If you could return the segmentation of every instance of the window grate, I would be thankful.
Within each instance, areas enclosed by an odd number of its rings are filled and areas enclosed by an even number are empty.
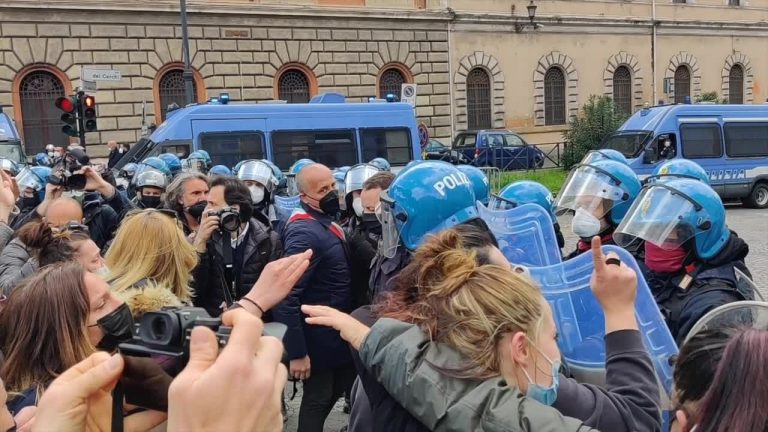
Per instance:
[[[66,146],[69,142],[69,137],[61,131],[61,113],[55,106],[56,99],[65,95],[64,84],[53,74],[46,71],[35,71],[26,75],[21,81],[19,91],[25,146],[27,154],[34,154],[43,150],[48,143],[57,146]]]
[[[394,68],[384,70],[381,75],[379,81],[379,97],[383,99],[389,94],[396,95],[398,102],[401,98],[402,85],[407,82],[402,72]]]
[[[565,75],[561,69],[557,67],[551,67],[546,73],[544,78],[545,108],[545,125],[561,125],[566,123]]]
[[[491,93],[490,78],[487,72],[480,68],[476,68],[471,70],[466,79],[467,87],[467,101],[468,129],[472,130],[487,129],[492,128],[491,113]]]
[[[308,77],[301,71],[296,69],[287,69],[280,77],[278,83],[278,99],[287,101],[289,103],[308,103],[310,99],[310,86]]]
[[[613,75],[613,96],[614,102],[617,112],[623,115],[630,115],[632,112],[632,79],[630,70],[625,66],[619,66],[615,71]]]
[[[675,103],[685,103],[685,98],[690,96],[690,88],[691,82],[689,69],[683,65],[679,65],[675,72],[674,79],[674,99]]]
[[[744,68],[740,65],[736,64],[731,67],[729,74],[729,103],[734,104],[744,104]]]
[[[159,81],[160,115],[160,120],[165,121],[169,105],[174,104],[180,107],[186,106],[185,89],[183,70],[179,69],[173,69],[166,72]],[[197,90],[196,83],[193,79],[193,100],[197,100]]]

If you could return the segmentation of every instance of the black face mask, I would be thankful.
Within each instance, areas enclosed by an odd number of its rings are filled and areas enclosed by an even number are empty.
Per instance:
[[[161,197],[155,196],[142,196],[141,201],[142,204],[145,209],[153,208],[156,209],[160,207],[161,203]]]
[[[338,197],[338,191],[333,190],[324,196],[318,201],[320,210],[327,215],[334,217],[341,211],[340,205]]]
[[[376,235],[382,235],[382,227],[381,223],[378,219],[374,213],[363,213],[362,218],[362,225],[364,230],[369,233]]]
[[[205,209],[207,206],[207,201],[201,201],[187,208],[186,211],[189,215],[198,220],[201,219]]]
[[[40,203],[39,198],[36,194],[32,197],[25,197],[21,198],[20,203],[21,205],[21,209],[28,209],[36,207]]]
[[[106,351],[112,351],[117,348],[120,343],[127,342],[131,340],[133,336],[134,321],[130,310],[127,304],[123,304],[107,315],[98,320],[96,324],[102,331],[104,335],[95,348]]]

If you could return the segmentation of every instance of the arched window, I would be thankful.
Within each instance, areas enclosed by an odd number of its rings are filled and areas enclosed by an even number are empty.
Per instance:
[[[466,80],[468,127],[471,130],[488,129],[492,128],[491,113],[491,91],[490,78],[487,72],[480,68],[474,68],[469,73]]]
[[[731,68],[729,74],[729,103],[734,104],[744,104],[744,70],[742,66],[738,64],[734,64]]]
[[[170,69],[161,76],[158,86],[160,105],[160,121],[164,121],[167,115],[168,105],[175,104],[181,107],[186,106],[185,91],[185,84],[182,69]],[[193,78],[193,100],[198,101],[197,93],[198,91],[196,82]]]
[[[403,72],[396,68],[392,67],[385,70],[381,73],[379,80],[379,97],[385,99],[388,94],[394,94],[399,101],[401,97],[402,84],[407,83],[407,80]]]
[[[545,75],[544,80],[545,106],[545,125],[561,125],[566,123],[566,108],[565,85],[565,77],[563,71],[558,67],[553,66],[548,69]]]
[[[278,83],[278,99],[285,100],[289,103],[308,103],[310,99],[310,81],[306,74],[301,70],[292,68],[286,70],[279,76]]]
[[[61,80],[53,73],[43,70],[36,70],[29,73],[22,78],[19,85],[19,99],[21,110],[22,127],[26,153],[33,154],[43,150],[47,144],[65,147],[69,142],[69,137],[62,132],[61,113],[55,106],[56,99],[65,95],[65,87]]]
[[[618,113],[625,115],[631,114],[632,110],[632,87],[631,83],[632,79],[630,70],[625,66],[620,66],[615,69],[613,76],[613,97],[615,106]]]
[[[677,66],[674,76],[674,103],[685,103],[685,98],[691,95],[690,89],[691,85],[690,72],[687,66],[683,65]]]

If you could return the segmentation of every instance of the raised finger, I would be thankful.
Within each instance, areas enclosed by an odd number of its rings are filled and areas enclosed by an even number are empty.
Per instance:
[[[605,258],[602,251],[602,242],[599,236],[594,236],[591,241],[591,249],[594,265],[595,272],[599,274],[603,273],[605,270]]]
[[[247,311],[239,308],[228,311],[222,316],[222,323],[233,328],[227,344],[221,354],[222,357],[227,357],[234,356],[247,358],[255,355],[257,351],[263,329],[263,322]]]

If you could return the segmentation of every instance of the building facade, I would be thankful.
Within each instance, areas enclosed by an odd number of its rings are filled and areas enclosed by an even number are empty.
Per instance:
[[[319,92],[338,91],[354,101],[397,94],[403,83],[418,83],[417,117],[429,126],[431,135],[447,142],[458,129],[509,128],[522,133],[533,143],[558,143],[569,119],[592,94],[609,94],[626,113],[660,100],[678,102],[714,91],[720,98],[736,103],[763,103],[768,93],[768,0],[696,0],[693,4],[656,0],[534,0],[537,7],[532,26],[524,0],[361,0],[209,1],[197,0],[188,4],[189,35],[196,101],[203,101],[227,91],[233,101],[283,100],[303,103]],[[8,0],[0,8],[0,103],[15,119],[23,135],[28,154],[33,154],[49,143],[67,143],[54,101],[79,86],[82,67],[120,70],[122,80],[97,82],[98,132],[88,134],[87,143],[135,142],[150,123],[160,124],[170,104],[184,105],[182,49],[177,0],[104,2],[100,3]],[[93,155],[100,155],[105,146],[93,146]]]

